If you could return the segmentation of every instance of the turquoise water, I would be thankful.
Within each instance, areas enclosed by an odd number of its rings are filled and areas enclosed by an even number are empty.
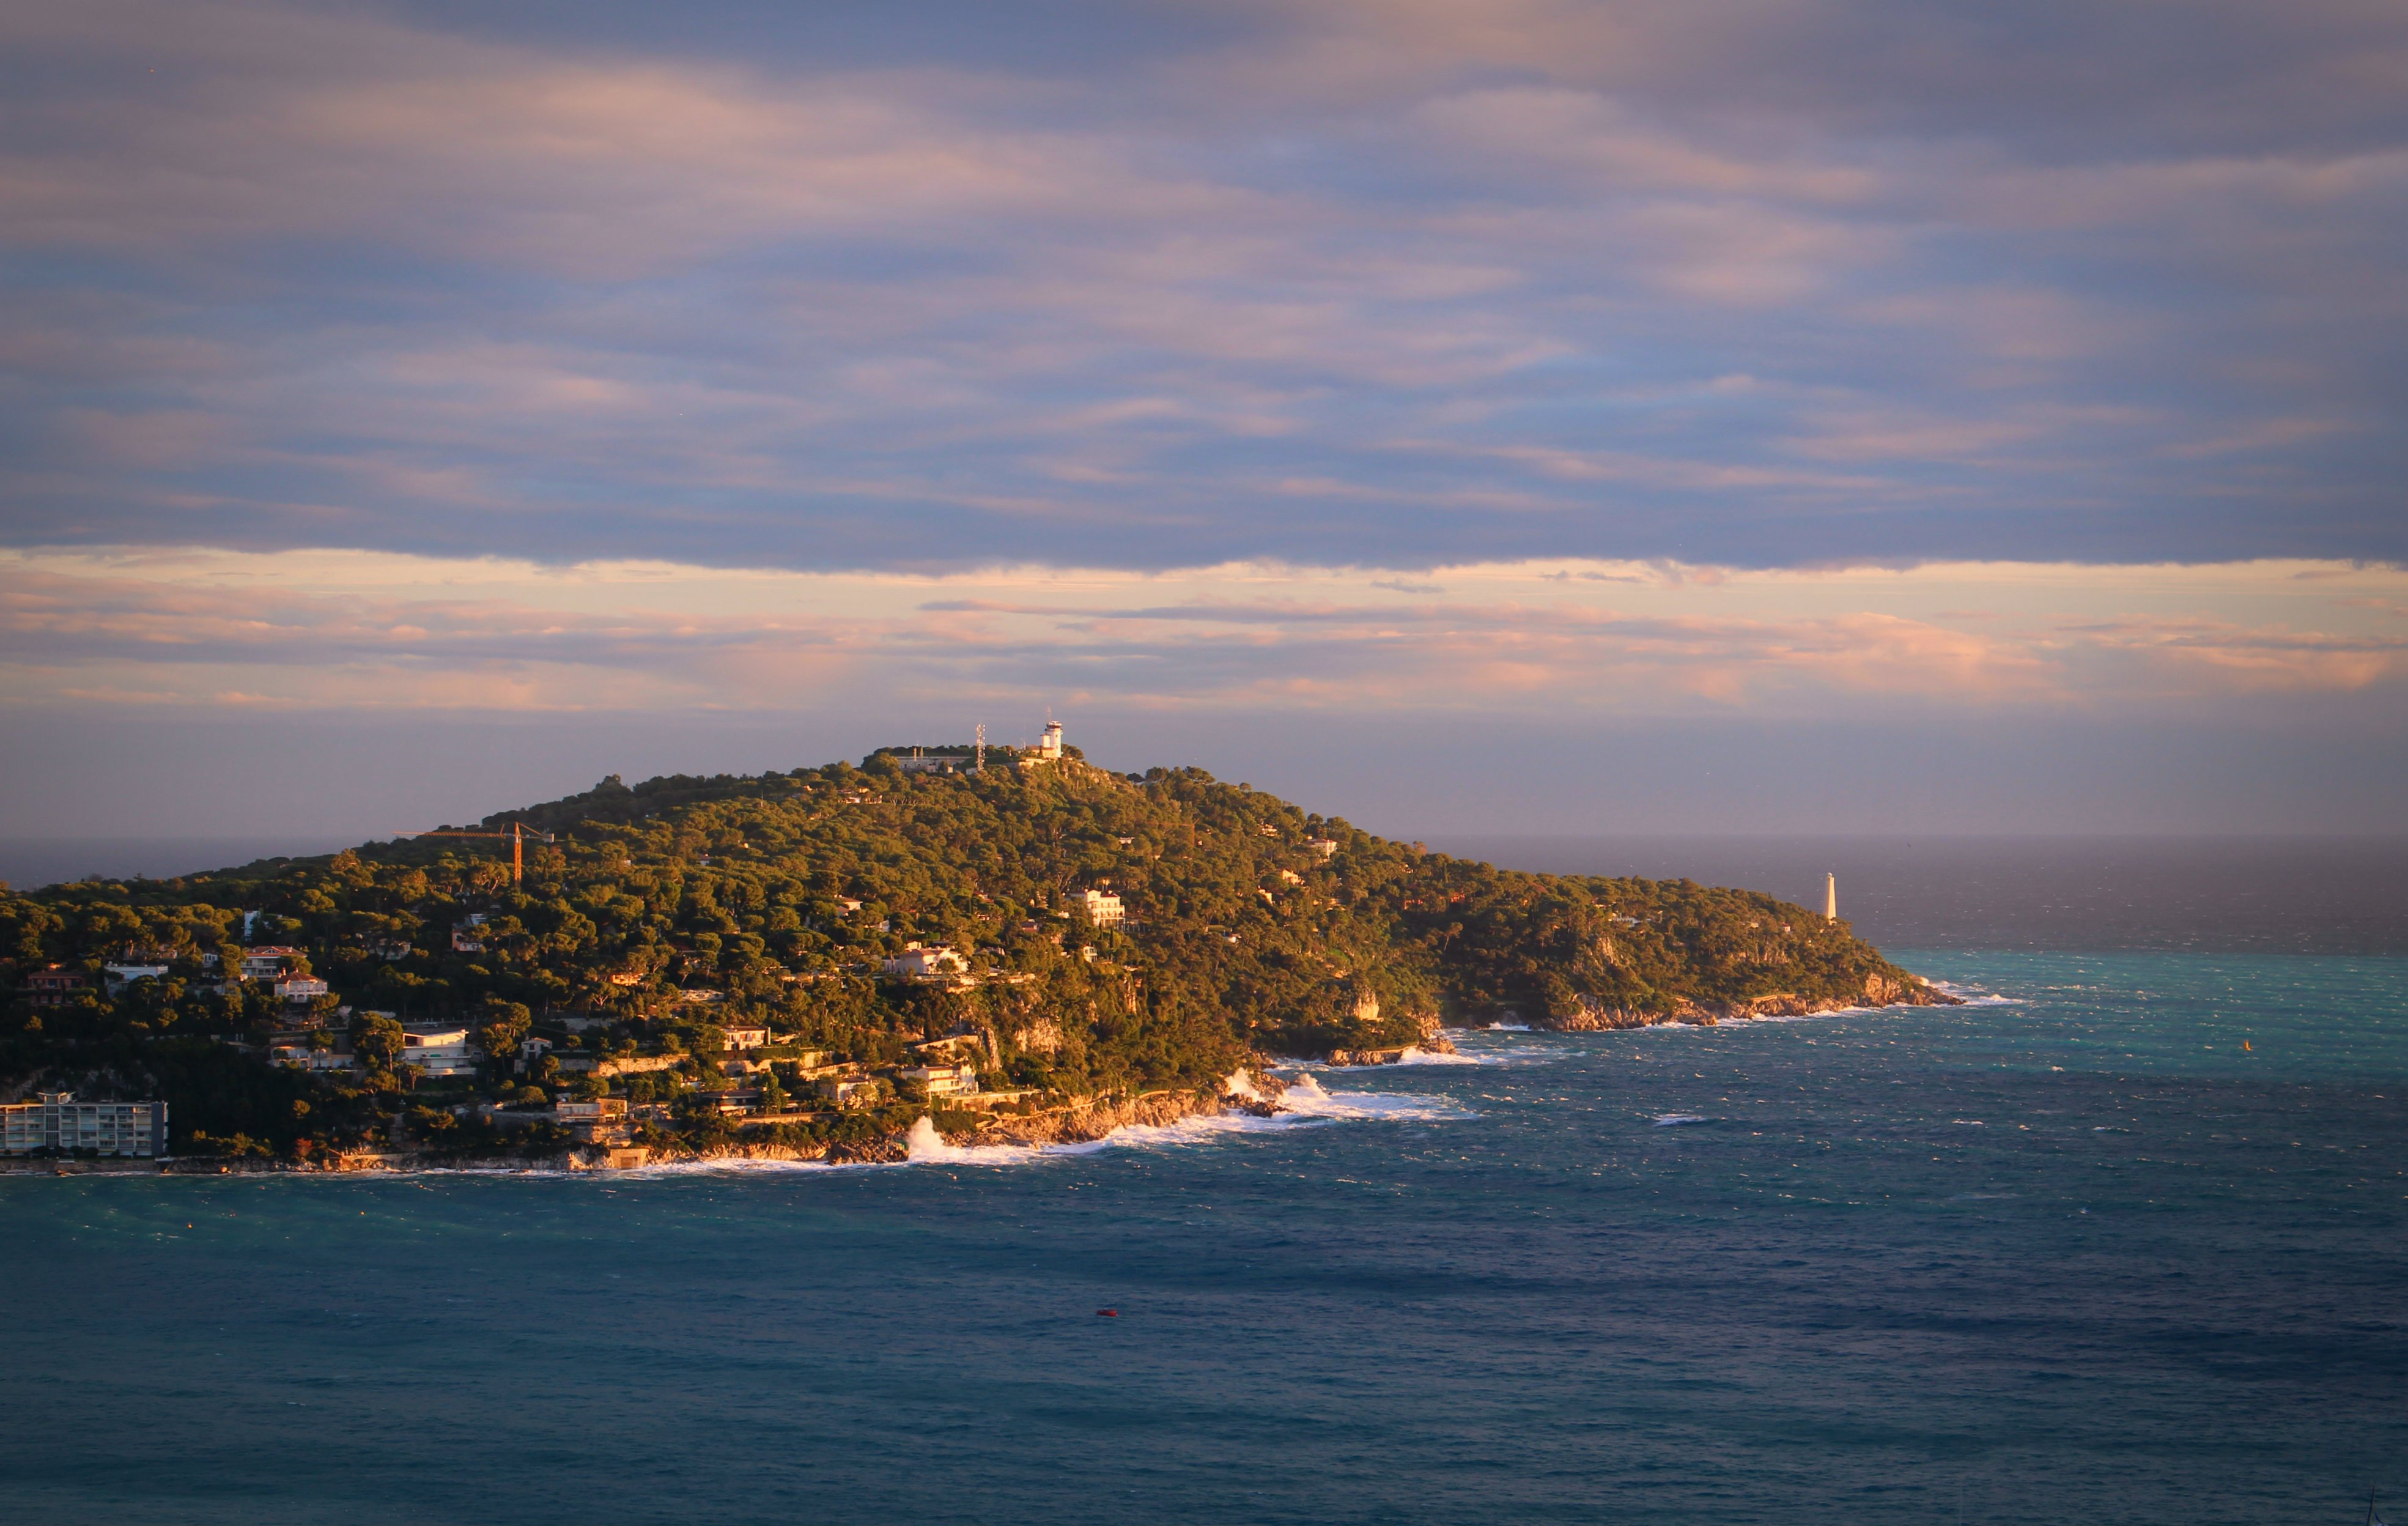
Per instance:
[[[12,1506],[63,1519],[215,1521],[2358,1521],[2370,1485],[2408,1497],[2408,961],[2383,958],[1945,953],[1900,961],[2003,1000],[1963,1008],[1603,1035],[1470,1034],[1463,1063],[1322,1074],[1324,1116],[1283,1125],[1188,1129],[1040,1159],[948,1159],[902,1167],[553,1177],[0,1179],[12,1397],[0,1451]]]

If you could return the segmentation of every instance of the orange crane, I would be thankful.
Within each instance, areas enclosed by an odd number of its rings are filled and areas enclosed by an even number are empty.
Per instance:
[[[515,888],[523,882],[523,842],[528,836],[534,836],[546,844],[555,842],[555,834],[549,832],[528,832],[522,823],[513,821],[508,829],[490,832],[442,829],[430,831],[398,832],[394,836],[409,838],[438,837],[470,838],[484,840],[509,839],[512,849],[512,882]]]

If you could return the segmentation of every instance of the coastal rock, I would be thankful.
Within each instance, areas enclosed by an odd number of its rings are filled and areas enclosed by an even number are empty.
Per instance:
[[[1433,1034],[1413,1044],[1371,1048],[1349,1049],[1340,1048],[1330,1051],[1325,1062],[1332,1066],[1347,1067],[1386,1065],[1402,1063],[1421,1054],[1429,1053],[1454,1054],[1457,1052],[1452,1042],[1440,1035]]]
[[[1861,1001],[1812,1001],[1792,993],[1777,992],[1740,1001],[1687,1002],[1670,1010],[1648,1010],[1612,1005],[1584,995],[1575,998],[1578,1006],[1569,1013],[1552,1013],[1537,1018],[1532,1026],[1560,1031],[1592,1031],[1631,1029],[1670,1023],[1706,1026],[1775,1016],[1813,1016],[1859,1007],[1958,1005],[1961,1001],[1926,985],[1910,985],[1874,974],[1867,976]]]
[[[841,1144],[829,1146],[822,1157],[831,1163],[895,1163],[910,1159],[903,1133],[898,1133],[869,1141]]]
[[[1234,1106],[1251,1112],[1252,1104],[1247,1100],[1229,1100],[1215,1092],[1184,1090],[1087,1100],[1058,1111],[1023,1116],[1005,1116],[982,1122],[974,1131],[946,1136],[950,1144],[980,1145],[1003,1144],[1028,1145],[1091,1142],[1106,1138],[1116,1129],[1131,1126],[1162,1127],[1199,1115],[1217,1115]]]

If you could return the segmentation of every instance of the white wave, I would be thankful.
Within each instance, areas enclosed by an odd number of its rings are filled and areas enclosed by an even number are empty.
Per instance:
[[[1458,1120],[1478,1116],[1449,1099],[1427,1094],[1326,1090],[1311,1075],[1299,1076],[1282,1101],[1289,1115],[1302,1120],[1369,1120],[1421,1121]]]
[[[1493,1022],[1485,1026],[1485,1031],[1526,1032],[1534,1031],[1530,1025],[1518,1023]]]
[[[1498,1058],[1488,1056],[1463,1053],[1459,1051],[1425,1050],[1417,1046],[1408,1046],[1398,1063],[1403,1066],[1475,1066],[1500,1062]]]
[[[1905,1011],[1915,1010],[1893,1005],[1881,1007],[1854,1006],[1801,1015],[1774,1014],[1750,1017],[1728,1017],[1713,1023],[1670,1021],[1642,1025],[1634,1029],[1601,1030],[1616,1033],[1656,1033],[1703,1031],[1729,1032],[1767,1027],[1820,1022],[1833,1018],[1872,1016],[1894,1017]]]
[[[1713,1119],[1704,1116],[1679,1114],[1668,1114],[1657,1116],[1654,1121],[1654,1127],[1665,1128],[1711,1123]]]
[[[1448,1029],[1445,1032],[1451,1044],[1468,1045],[1448,1051],[1407,1046],[1396,1065],[1400,1067],[1457,1066],[1492,1066],[1562,1059],[1568,1051],[1560,1044],[1500,1043],[1489,1036],[1498,1029]],[[1376,1073],[1377,1067],[1330,1067],[1326,1061],[1299,1060],[1282,1067],[1300,1074],[1344,1073]],[[1527,1033],[1534,1030],[1518,1027],[1504,1030]]]
[[[790,1173],[822,1173],[891,1169],[911,1162],[861,1161],[829,1161],[822,1159],[753,1159],[727,1157],[688,1160],[652,1162],[643,1166],[613,1171],[595,1169],[553,1173],[609,1183],[629,1180],[662,1179],[698,1175],[761,1174]]]
[[[1969,1006],[1981,1007],[2024,1004],[2024,999],[1981,991],[1942,980],[1930,982],[1932,988]]]

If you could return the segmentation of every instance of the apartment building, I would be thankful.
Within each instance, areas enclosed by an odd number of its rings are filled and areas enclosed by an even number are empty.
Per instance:
[[[164,1101],[77,1101],[71,1092],[44,1092],[34,1101],[0,1105],[0,1153],[18,1155],[45,1151],[67,1154],[83,1151],[118,1156],[159,1157],[166,1154],[168,1107]]]

